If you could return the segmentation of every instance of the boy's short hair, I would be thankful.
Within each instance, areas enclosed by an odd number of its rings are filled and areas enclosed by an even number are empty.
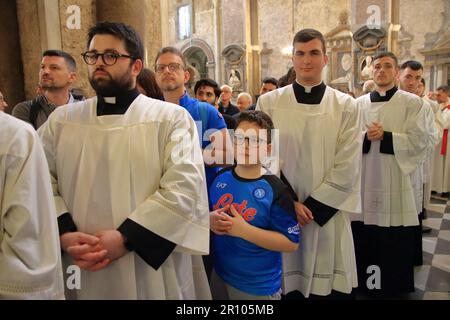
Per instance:
[[[244,111],[240,113],[237,119],[236,129],[237,127],[238,129],[239,124],[245,121],[248,122],[257,124],[261,129],[263,129],[267,130],[267,143],[271,144],[271,135],[272,131],[274,128],[273,122],[269,115],[264,112],[260,111],[250,110],[248,111]]]

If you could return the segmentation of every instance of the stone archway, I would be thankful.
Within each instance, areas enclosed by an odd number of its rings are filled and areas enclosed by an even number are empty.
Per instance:
[[[194,38],[188,40],[184,42],[180,49],[183,54],[186,58],[188,62],[192,65],[192,63],[196,64],[195,68],[198,70],[201,77],[215,79],[215,65],[216,67],[215,59],[213,51],[209,45],[203,40]]]

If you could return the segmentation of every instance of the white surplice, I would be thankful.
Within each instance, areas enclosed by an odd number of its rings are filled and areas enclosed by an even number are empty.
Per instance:
[[[357,103],[361,113],[363,128],[375,121],[381,123],[385,131],[392,132],[394,155],[380,153],[380,141],[372,141],[369,153],[363,155],[362,184],[363,210],[362,220],[364,224],[375,225],[382,227],[399,226],[411,226],[418,225],[418,209],[416,205],[416,196],[411,177],[423,164],[431,141],[427,108],[423,107],[423,100],[416,96],[399,89],[389,101],[371,103],[369,94],[358,98]]]
[[[47,164],[40,140],[34,129],[29,125],[0,111],[0,284],[0,299],[64,299],[64,289],[57,220],[50,179]]]
[[[431,190],[441,193],[450,192],[450,135],[449,133],[447,143],[446,154],[444,155],[441,154],[442,144],[442,138],[434,151],[433,166],[433,172],[431,186]],[[440,105],[440,109],[438,112],[439,114],[440,124],[442,131],[446,129],[450,131],[450,109],[446,108],[450,103],[450,99],[448,102]]]
[[[425,118],[425,123],[427,128],[428,134],[429,139],[427,148],[426,155],[421,165],[418,166],[410,175],[415,197],[416,209],[419,214],[424,206],[424,199],[426,203],[426,201],[424,193],[424,184],[429,181],[430,169],[430,162],[434,152],[435,147],[439,143],[440,135],[439,129],[436,125],[434,111],[430,103],[423,99],[423,103],[422,107],[424,110],[423,115]]]
[[[69,293],[79,299],[211,299],[210,292],[201,257],[209,252],[209,215],[204,168],[195,124],[186,110],[179,106],[139,95],[123,115],[109,115],[97,117],[96,113],[97,97],[57,109],[39,131],[41,136],[53,179],[58,213],[70,212],[79,231],[92,234],[100,230],[116,229],[128,218],[154,233],[176,244],[176,248],[157,271],[152,268],[134,252],[130,252],[102,270],[97,272],[81,271],[81,290]],[[66,263],[71,263],[66,253]],[[183,154],[182,162],[178,157]]]
[[[430,137],[431,137],[429,146],[423,167],[423,183],[424,187],[423,194],[423,207],[426,208],[429,206],[431,195],[431,182],[433,170],[433,160],[435,149],[439,143],[442,137],[442,132],[441,117],[440,113],[439,106],[436,102],[423,98],[425,108],[428,104],[428,110],[432,111],[432,114],[428,111],[428,119],[430,122],[432,117],[433,122],[429,123],[430,131]]]
[[[349,294],[357,284],[356,266],[351,226],[348,212],[357,213],[361,211],[360,185],[361,133],[359,113],[354,100],[349,96],[331,88],[327,87],[320,105],[299,104],[296,99],[292,85],[262,95],[258,101],[257,109],[266,112],[272,117],[275,128],[279,130],[279,149],[281,169],[302,202],[309,196],[327,205],[340,210],[322,227],[312,222],[302,228],[299,249],[292,253],[283,254],[283,290],[285,294],[298,289],[306,298],[311,294],[326,296],[333,290]]]

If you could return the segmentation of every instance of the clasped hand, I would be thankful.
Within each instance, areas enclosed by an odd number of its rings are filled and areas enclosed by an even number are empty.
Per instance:
[[[382,127],[381,123],[377,122],[372,122],[372,124],[367,126],[367,138],[371,141],[376,141],[381,140],[383,139],[384,131],[383,127]]]
[[[120,258],[128,252],[124,245],[124,240],[122,234],[116,230],[103,230],[105,231],[100,231],[93,235],[81,232],[69,232],[60,236],[61,245],[62,249],[72,257],[76,265],[83,269],[91,271],[98,271],[108,266],[113,261]]]

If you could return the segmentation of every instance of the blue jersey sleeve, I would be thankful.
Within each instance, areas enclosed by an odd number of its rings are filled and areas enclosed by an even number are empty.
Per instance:
[[[271,185],[273,192],[273,199],[270,210],[271,229],[285,235],[290,240],[295,243],[299,243],[300,231],[295,211],[294,202],[286,185],[278,178],[276,176],[270,175],[266,179]]]
[[[227,127],[224,119],[222,115],[212,106],[210,104],[204,103],[207,107],[207,122],[205,130],[206,130],[206,134],[203,141],[202,147],[205,148],[210,144],[210,135],[214,133],[218,130],[221,130]]]
[[[212,106],[208,104],[208,129],[216,129],[221,130],[227,127],[224,119],[221,113]]]

